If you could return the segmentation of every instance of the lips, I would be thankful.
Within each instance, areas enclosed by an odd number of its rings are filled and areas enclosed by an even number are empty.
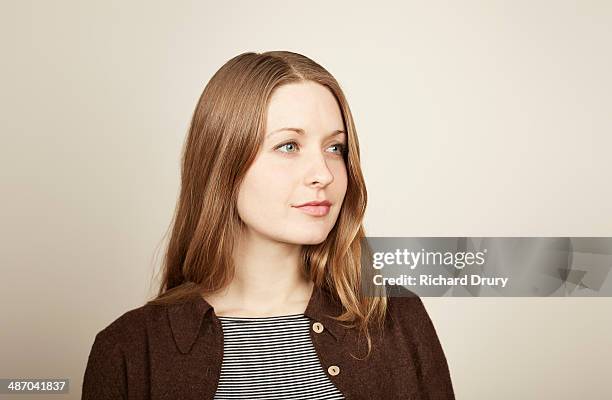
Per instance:
[[[310,206],[331,206],[331,204],[329,201],[325,200],[323,201],[312,201],[295,206],[295,207]]]
[[[307,214],[318,217],[328,215],[331,205],[330,201],[313,201],[301,204],[294,207]]]

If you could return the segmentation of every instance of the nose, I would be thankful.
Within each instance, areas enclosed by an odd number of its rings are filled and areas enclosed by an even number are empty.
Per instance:
[[[334,181],[334,177],[326,162],[325,156],[319,153],[318,155],[315,155],[307,160],[308,166],[308,172],[306,175],[306,180],[305,184],[309,186],[325,187]]]

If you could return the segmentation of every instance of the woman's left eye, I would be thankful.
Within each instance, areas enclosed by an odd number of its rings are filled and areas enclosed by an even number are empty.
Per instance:
[[[331,147],[337,147],[340,149],[335,152],[342,155],[345,151],[345,145],[341,143],[337,143],[330,146]]]

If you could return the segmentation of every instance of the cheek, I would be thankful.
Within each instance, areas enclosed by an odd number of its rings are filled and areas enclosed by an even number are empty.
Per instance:
[[[334,188],[338,196],[344,197],[347,188],[348,180],[346,167],[344,163],[342,163],[332,169],[332,173],[334,176]]]
[[[289,192],[292,185],[286,170],[277,168],[273,165],[267,164],[262,162],[251,167],[247,173],[240,187],[238,198],[238,210],[244,220],[249,220],[262,219],[268,216],[277,215],[283,215],[289,205]]]

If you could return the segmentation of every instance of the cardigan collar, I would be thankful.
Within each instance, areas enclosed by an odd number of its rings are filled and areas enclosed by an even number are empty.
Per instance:
[[[213,321],[212,316],[214,309],[201,295],[181,303],[175,304],[168,306],[167,310],[173,336],[177,346],[182,354],[188,354],[197,339],[203,330],[202,325],[211,324]],[[323,323],[324,331],[329,332],[334,338],[337,341],[341,340],[347,329],[331,317],[335,316],[339,316],[342,311],[342,306],[340,301],[334,299],[328,290],[322,288],[315,285],[312,292],[306,309],[304,315],[314,321]]]

